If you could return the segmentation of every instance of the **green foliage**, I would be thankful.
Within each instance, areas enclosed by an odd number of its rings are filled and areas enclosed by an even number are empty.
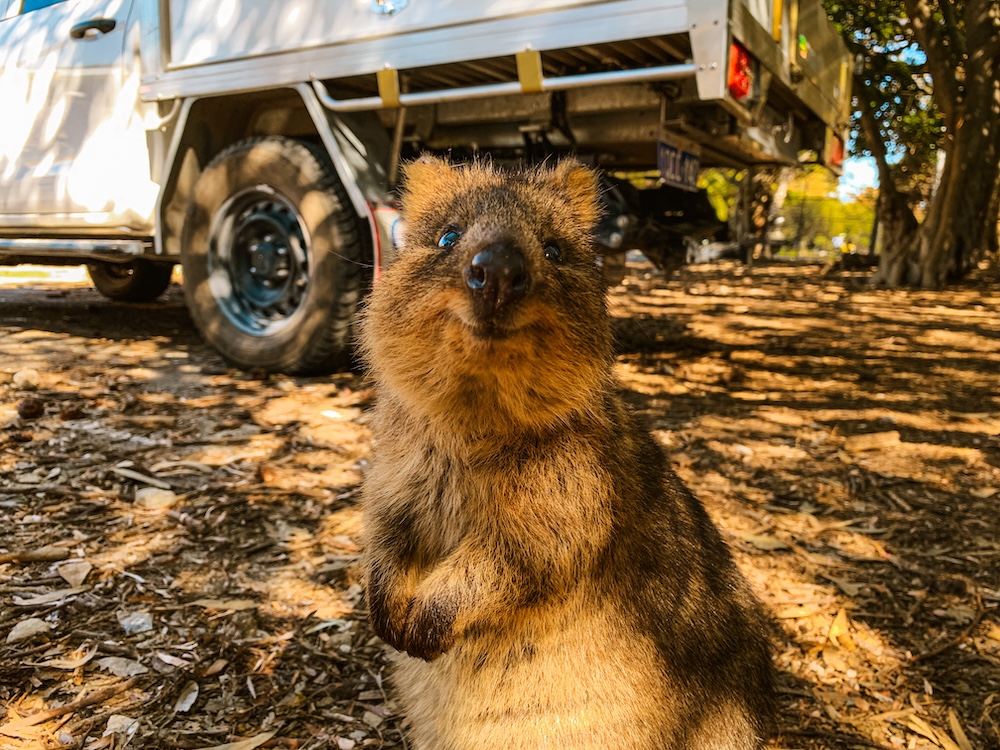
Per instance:
[[[826,249],[832,246],[831,236],[843,235],[847,241],[857,246],[861,252],[867,252],[874,216],[874,209],[858,202],[844,203],[836,198],[813,198],[800,194],[790,192],[782,210],[782,231],[787,239],[795,240],[803,246],[813,245],[819,249]]]
[[[928,198],[934,181],[938,153],[944,134],[942,117],[935,101],[932,81],[926,71],[926,56],[914,39],[913,26],[907,18],[903,0],[825,0],[824,5],[856,60],[854,95],[855,107],[853,119],[854,153],[874,156],[882,168],[890,171],[897,189],[909,196],[912,205]],[[871,143],[860,123],[861,112],[866,106],[873,115],[880,137],[878,143]]]
[[[699,177],[698,186],[706,190],[709,200],[721,221],[725,222],[729,221],[731,209],[735,204],[739,188],[739,181],[742,173],[732,169],[713,168],[702,170]]]
[[[807,167],[800,171],[789,184],[787,195],[779,213],[781,230],[785,238],[792,241],[801,249],[812,248],[821,252],[833,250],[832,238],[839,235],[844,237],[845,242],[855,246],[858,252],[867,252],[874,219],[874,201],[871,195],[863,195],[852,202],[844,203],[836,195],[836,179],[825,169],[818,167]]]

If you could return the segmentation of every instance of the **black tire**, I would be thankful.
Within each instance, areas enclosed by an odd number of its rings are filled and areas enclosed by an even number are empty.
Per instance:
[[[279,137],[259,137],[237,142],[218,154],[199,177],[186,213],[182,237],[183,286],[188,306],[202,337],[236,367],[300,374],[326,373],[346,363],[356,309],[365,285],[364,245],[360,222],[332,165],[323,151],[302,141]]]
[[[95,262],[87,265],[88,274],[94,286],[101,295],[112,300],[127,302],[149,302],[158,298],[169,286],[174,265],[167,263],[158,263],[140,259],[136,259],[127,263]]]

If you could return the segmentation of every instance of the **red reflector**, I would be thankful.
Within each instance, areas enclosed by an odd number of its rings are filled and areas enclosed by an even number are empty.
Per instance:
[[[738,100],[744,99],[752,93],[753,85],[753,79],[752,60],[750,54],[739,44],[735,42],[731,44],[728,74],[728,90],[731,96]]]
[[[829,161],[830,165],[839,167],[843,165],[845,153],[844,141],[839,137],[834,136],[833,143],[831,149]]]

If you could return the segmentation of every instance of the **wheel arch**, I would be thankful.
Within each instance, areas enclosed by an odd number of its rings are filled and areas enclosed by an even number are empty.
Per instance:
[[[370,259],[382,240],[370,206],[391,201],[386,174],[390,144],[384,128],[375,113],[337,114],[327,111],[307,84],[292,87],[221,96],[185,99],[182,104],[167,155],[168,168],[156,208],[156,253],[172,259],[180,259],[183,225],[187,206],[199,176],[214,157],[234,143],[254,136],[284,136],[313,142],[321,146],[339,177],[362,226],[366,228],[364,253]]]

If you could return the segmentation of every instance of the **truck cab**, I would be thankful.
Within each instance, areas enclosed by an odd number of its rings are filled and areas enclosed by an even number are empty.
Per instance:
[[[364,3],[162,0],[0,0],[0,99],[8,109],[0,127],[0,263],[86,264],[97,289],[114,300],[151,301],[168,286],[173,265],[182,265],[186,300],[202,336],[235,365],[309,373],[336,366],[348,351],[355,308],[402,236],[394,203],[399,164],[422,153],[530,163],[572,154],[606,173],[606,217],[595,240],[600,253],[611,258],[635,247],[660,260],[676,253],[667,219],[688,204],[676,191],[695,192],[701,167],[819,162],[838,168],[850,107],[847,51],[816,0],[516,0],[488,8],[458,1],[374,0]],[[640,191],[633,174],[656,175]]]

